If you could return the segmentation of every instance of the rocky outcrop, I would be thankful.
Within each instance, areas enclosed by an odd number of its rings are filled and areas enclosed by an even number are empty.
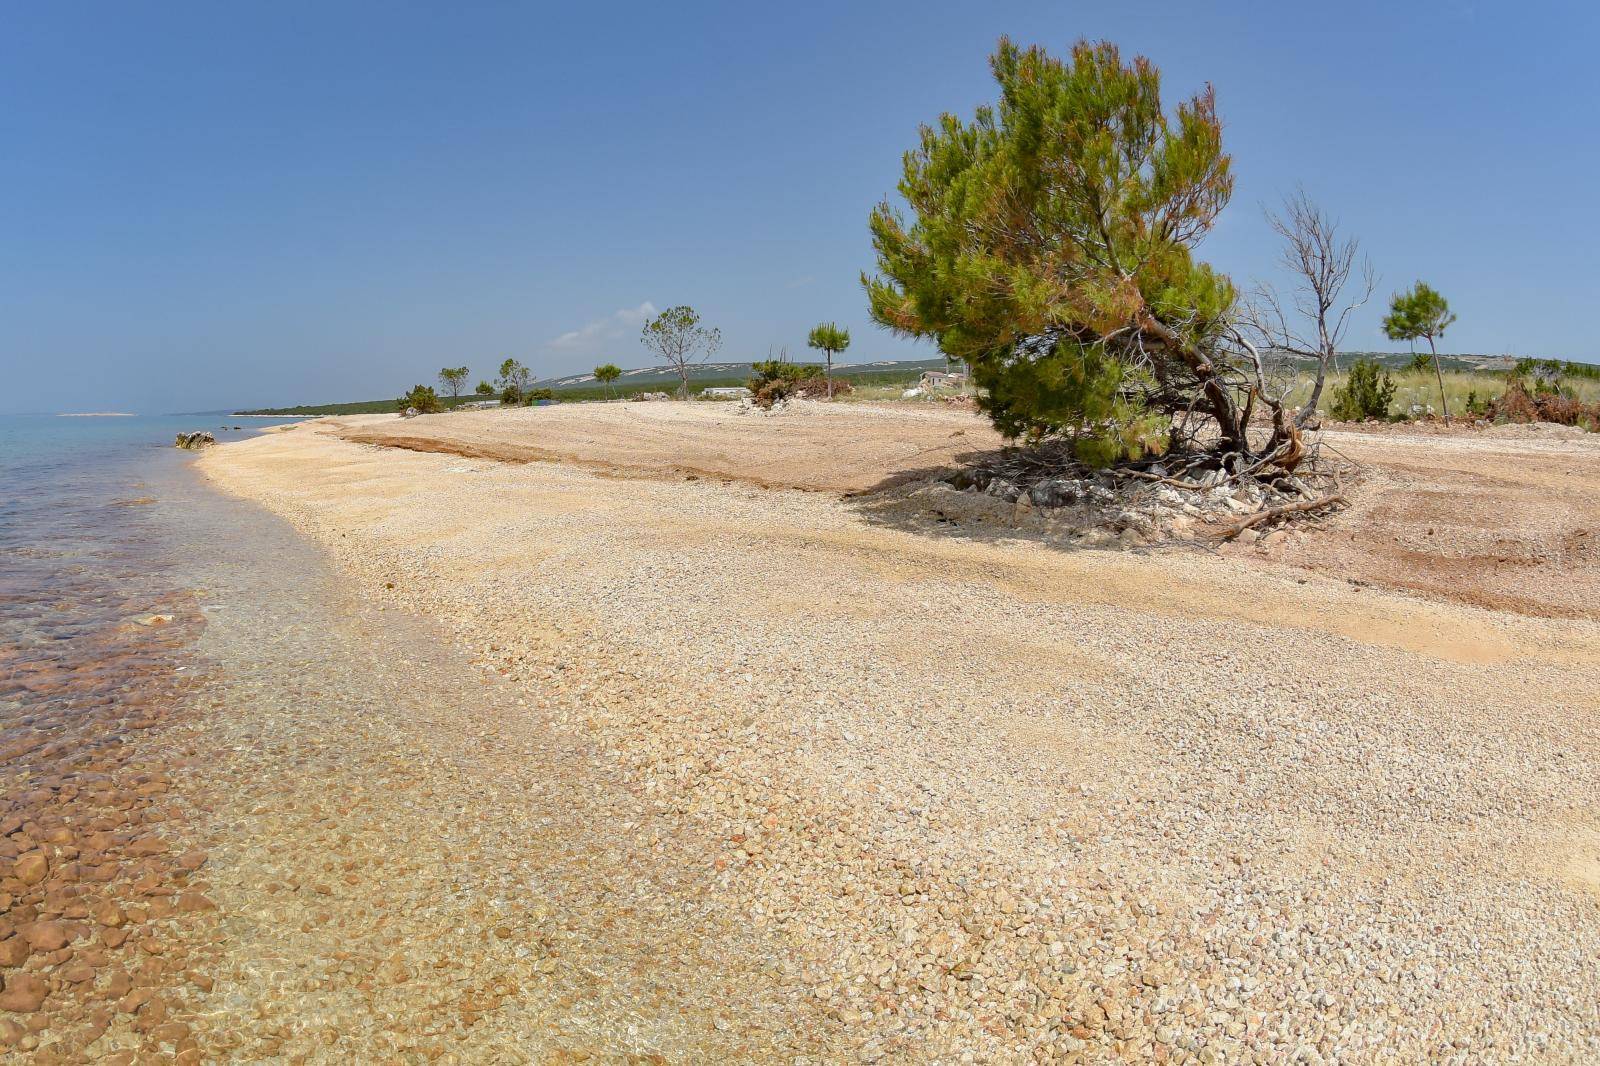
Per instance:
[[[204,431],[196,431],[188,433],[181,432],[176,435],[175,447],[187,450],[199,450],[217,443],[212,433]]]

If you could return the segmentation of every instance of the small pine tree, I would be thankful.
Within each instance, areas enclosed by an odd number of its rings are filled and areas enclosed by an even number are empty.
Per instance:
[[[831,374],[831,365],[833,356],[847,349],[850,343],[849,331],[838,326],[833,322],[820,324],[812,329],[808,337],[808,347],[826,352],[827,399],[833,399],[833,384]]]
[[[614,396],[612,383],[620,377],[621,369],[613,363],[607,363],[595,367],[593,372],[596,379],[605,385],[609,399]]]
[[[1384,319],[1383,328],[1387,337],[1392,340],[1427,340],[1437,378],[1443,415],[1447,425],[1451,419],[1435,343],[1435,339],[1444,335],[1446,329],[1456,321],[1457,316],[1450,311],[1448,301],[1437,291],[1420,280],[1410,290],[1395,294],[1391,301],[1390,312]]]

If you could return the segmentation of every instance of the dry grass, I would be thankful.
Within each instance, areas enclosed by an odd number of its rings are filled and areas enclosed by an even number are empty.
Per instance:
[[[1481,405],[1503,394],[1508,382],[1503,373],[1447,371],[1443,376],[1444,390],[1452,415],[1467,414],[1472,400]],[[1439,381],[1433,371],[1390,370],[1390,377],[1397,387],[1389,414],[1403,417],[1415,406],[1424,410],[1439,410]],[[1567,379],[1562,383],[1571,388],[1579,398],[1588,403],[1600,402],[1600,381],[1589,379]],[[1313,382],[1311,375],[1299,375],[1289,394],[1290,406],[1302,406],[1309,397]],[[1342,372],[1331,376],[1325,386],[1319,406],[1324,412],[1331,408],[1335,394],[1346,382],[1348,375]]]

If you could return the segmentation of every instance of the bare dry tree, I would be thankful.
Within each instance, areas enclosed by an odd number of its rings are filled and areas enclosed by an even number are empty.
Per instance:
[[[1290,301],[1295,317],[1304,322],[1292,324],[1282,297],[1270,283],[1260,283],[1241,309],[1240,324],[1256,355],[1258,377],[1265,379],[1269,370],[1255,349],[1284,360],[1283,371],[1296,358],[1314,360],[1317,368],[1313,390],[1294,423],[1302,428],[1314,417],[1329,373],[1337,370],[1337,351],[1354,312],[1370,299],[1377,282],[1370,260],[1362,256],[1359,263],[1359,279],[1352,291],[1360,294],[1346,300],[1344,291],[1357,271],[1359,240],[1340,236],[1338,223],[1313,203],[1301,188],[1285,199],[1281,213],[1265,210],[1268,223],[1285,243],[1278,262],[1295,279]]]

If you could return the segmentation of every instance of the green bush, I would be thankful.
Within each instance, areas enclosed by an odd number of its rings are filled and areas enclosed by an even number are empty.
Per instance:
[[[1335,419],[1343,421],[1358,421],[1370,418],[1386,418],[1397,387],[1387,371],[1382,369],[1376,361],[1358,360],[1350,367],[1346,384],[1335,391],[1331,412]]]
[[[769,359],[752,363],[752,374],[748,386],[752,392],[758,392],[767,385],[777,382],[794,383],[821,375],[821,368],[815,365],[792,363],[785,359]]]
[[[408,409],[413,408],[420,413],[437,413],[441,408],[440,402],[433,387],[424,385],[415,385],[409,393],[399,398],[397,402],[397,409],[402,413]]]
[[[754,395],[755,401],[760,407],[769,408],[775,403],[795,395],[803,383],[822,379],[821,367],[811,364],[799,364],[790,362],[786,359],[769,359],[752,363],[752,375],[748,382],[748,387]]]
[[[555,394],[553,389],[546,387],[528,391],[525,395],[525,404],[532,405],[540,401],[555,401]]]

